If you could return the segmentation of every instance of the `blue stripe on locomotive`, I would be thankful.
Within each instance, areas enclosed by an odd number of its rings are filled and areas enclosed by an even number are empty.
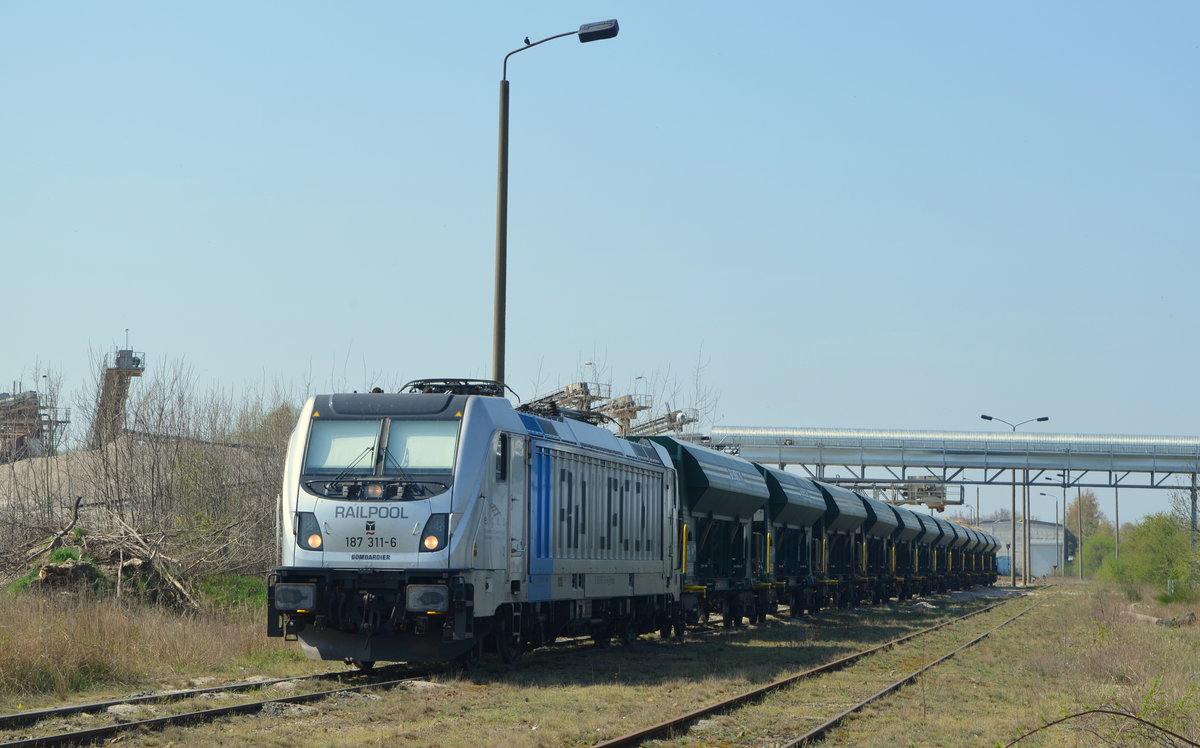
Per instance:
[[[530,575],[528,596],[531,601],[549,600],[551,593],[551,575],[553,571],[553,562],[551,548],[551,498],[553,458],[547,445],[534,443],[532,447],[531,486],[531,526],[533,534],[533,543],[529,569]]]

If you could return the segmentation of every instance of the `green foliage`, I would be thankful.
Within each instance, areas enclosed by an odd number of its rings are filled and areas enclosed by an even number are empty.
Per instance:
[[[27,590],[31,583],[38,578],[38,570],[33,570],[24,576],[14,581],[7,586],[7,592],[14,595]]]
[[[1157,601],[1164,604],[1168,604],[1177,602],[1186,603],[1196,602],[1200,597],[1197,593],[1196,589],[1193,585],[1181,583],[1176,583],[1171,592],[1166,592],[1155,597]]]
[[[68,560],[79,560],[81,555],[78,548],[71,546],[62,546],[52,551],[49,557],[50,563],[62,563]]]
[[[229,574],[216,576],[203,580],[200,585],[201,591],[207,602],[218,608],[227,610],[242,607],[261,607],[266,605],[266,583],[264,577]]]
[[[1085,576],[1094,576],[1106,561],[1114,556],[1115,550],[1115,538],[1110,525],[1104,525],[1099,528],[1096,533],[1086,539],[1083,552],[1083,566]]]
[[[104,574],[96,565],[92,558],[82,555],[79,547],[67,545],[56,548],[50,552],[45,562],[51,564],[60,564],[70,561],[78,561],[85,564],[90,577],[93,581],[104,580]],[[7,585],[6,590],[11,594],[17,594],[27,590],[34,581],[39,577],[40,569],[35,567],[30,572]]]
[[[1064,525],[1071,534],[1079,535],[1082,528],[1082,537],[1084,541],[1106,528],[1111,532],[1111,523],[1100,510],[1096,497],[1091,491],[1085,491],[1075,499],[1070,501],[1064,513]],[[1085,567],[1087,562],[1085,550]]]
[[[1175,580],[1179,597],[1173,599],[1186,599],[1191,593],[1188,585],[1196,559],[1191,547],[1187,524],[1179,516],[1169,513],[1148,514],[1139,524],[1128,527],[1122,537],[1120,558],[1107,557],[1099,571],[1100,578],[1127,584],[1150,584],[1162,589],[1166,588],[1168,580]],[[1085,549],[1085,566],[1088,561]]]

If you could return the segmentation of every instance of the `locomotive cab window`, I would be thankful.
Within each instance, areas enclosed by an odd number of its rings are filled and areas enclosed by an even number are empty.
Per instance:
[[[381,421],[376,420],[327,420],[314,422],[310,434],[305,463],[305,474],[321,474],[338,475],[344,472],[359,475],[371,473],[375,462],[375,449],[379,437]]]
[[[508,477],[509,447],[509,436],[502,433],[498,435],[496,447],[496,464],[495,479],[498,483],[507,481]]]
[[[384,419],[312,419],[304,464],[304,485],[310,490],[330,498],[374,500],[413,500],[426,499],[450,489],[458,438],[459,420],[427,420],[388,418]]]
[[[414,421],[394,419],[390,422],[384,452],[382,470],[385,475],[406,472],[433,473],[447,473],[452,470],[458,435],[458,421]]]

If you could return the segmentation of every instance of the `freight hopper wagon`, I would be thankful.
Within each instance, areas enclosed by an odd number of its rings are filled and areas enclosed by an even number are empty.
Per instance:
[[[755,519],[761,520],[770,497],[766,479],[754,464],[735,456],[669,437],[643,437],[642,442],[658,445],[665,450],[678,474],[679,526],[681,548],[682,580],[678,607],[673,613],[672,625],[680,635],[686,625],[708,620],[711,614],[721,615],[725,626],[741,625],[743,619],[762,620],[772,609],[775,599],[768,583],[762,581],[768,556],[766,536],[754,531]]]
[[[823,539],[822,524],[827,509],[824,495],[816,483],[793,473],[757,465],[766,480],[770,496],[767,515],[755,523],[755,537],[764,537],[768,561],[764,566],[766,574],[765,582],[779,601],[788,605],[791,616],[796,617],[805,611],[814,612],[818,607],[818,568],[814,562],[816,550]]]

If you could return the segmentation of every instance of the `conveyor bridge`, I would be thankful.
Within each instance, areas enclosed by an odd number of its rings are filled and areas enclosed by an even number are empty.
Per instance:
[[[1030,485],[1077,488],[1194,488],[1200,468],[1200,437],[1017,433],[766,427],[714,427],[709,435],[713,445],[765,464],[797,465],[814,478],[838,483],[892,487],[919,481],[972,485]]]

